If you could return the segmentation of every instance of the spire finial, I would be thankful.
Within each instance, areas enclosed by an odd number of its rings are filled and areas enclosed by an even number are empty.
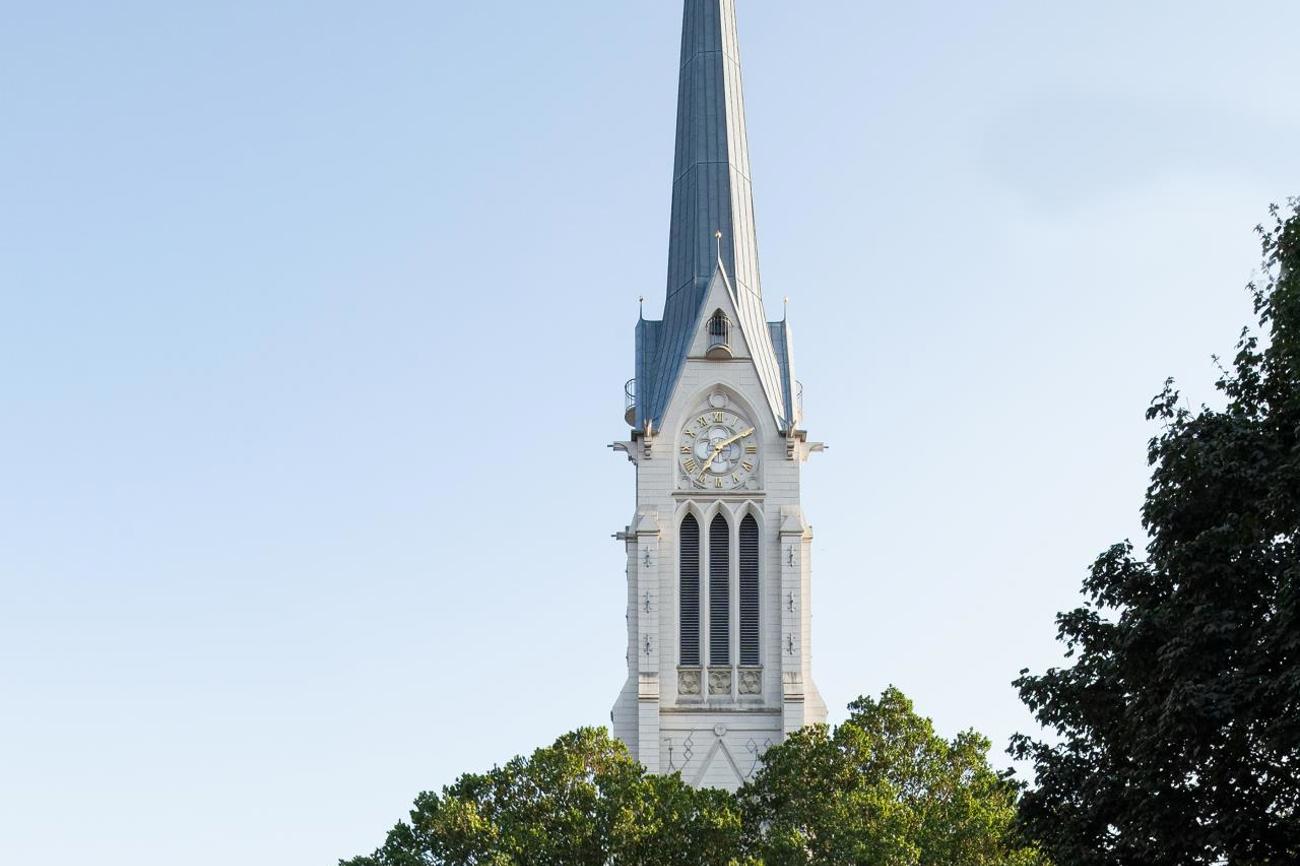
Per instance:
[[[721,263],[723,258],[722,251],[722,242],[723,234],[721,230],[716,230],[715,235],[717,250],[717,258],[719,263]]]
[[[788,295],[785,295],[783,301],[784,299],[784,318],[788,321],[788,310],[790,302],[790,299]]]

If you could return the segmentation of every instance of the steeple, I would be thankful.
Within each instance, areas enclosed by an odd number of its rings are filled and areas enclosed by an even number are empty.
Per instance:
[[[701,308],[710,282],[720,267],[734,294],[738,314],[772,412],[782,430],[795,426],[785,365],[778,360],[762,299],[735,6],[735,0],[685,0],[679,91],[666,305],[662,323],[647,323],[638,330],[638,426],[658,421],[673,392],[703,313]]]
[[[666,304],[661,322],[640,317],[636,327],[636,381],[622,417],[635,428],[630,439],[613,445],[636,465],[636,513],[617,536],[626,548],[627,677],[610,716],[614,733],[650,773],[678,773],[691,785],[736,790],[757,772],[763,751],[809,724],[825,722],[826,708],[811,674],[812,534],[801,505],[801,464],[822,446],[807,441],[793,368],[791,334],[786,321],[768,322],[761,291],[734,0],[685,0]]]

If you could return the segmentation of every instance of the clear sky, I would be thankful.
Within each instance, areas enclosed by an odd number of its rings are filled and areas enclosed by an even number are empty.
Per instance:
[[[0,2],[0,862],[42,864],[319,864],[372,849],[414,796],[584,725],[603,724],[624,676],[624,553],[612,537],[632,516],[633,467],[605,446],[622,436],[622,384],[630,376],[638,295],[657,316],[664,294],[680,2],[213,1]],[[1174,374],[1194,402],[1211,398],[1212,352],[1228,353],[1250,310],[1245,293],[1267,204],[1300,191],[1300,3],[1254,2],[741,2],[740,9],[759,232],[770,315],[788,294],[812,437],[832,446],[806,468],[805,507],[816,528],[814,670],[837,719],[851,698],[897,683],[947,735],[972,725],[993,737],[998,763],[1009,734],[1030,724],[1009,683],[1022,668],[1056,661],[1054,613],[1074,604],[1088,563],[1111,542],[1139,536],[1149,398]]]

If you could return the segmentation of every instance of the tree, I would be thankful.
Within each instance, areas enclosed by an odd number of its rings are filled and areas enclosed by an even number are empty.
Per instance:
[[[438,794],[420,794],[408,821],[399,823],[374,855],[341,862],[341,866],[791,866],[1030,866],[1041,861],[1012,838],[1018,787],[987,766],[988,740],[970,731],[949,742],[939,737],[900,691],[890,689],[878,702],[862,698],[850,707],[852,718],[833,731],[824,726],[803,730],[769,751],[755,780],[735,795],[721,790],[693,790],[677,775],[651,776],[605,731],[581,730],[561,738],[555,744],[481,775],[466,775]]]
[[[878,702],[863,697],[850,706],[851,718],[833,730],[823,725],[802,730],[768,751],[758,775],[738,795],[744,821],[747,852],[768,866],[1012,866],[1039,862],[1035,853],[1013,839],[1018,787],[988,767],[988,740],[970,731],[948,742],[936,734],[930,721],[915,714],[912,703],[897,689],[889,689]]]
[[[1040,724],[1056,733],[1054,742],[1016,737],[1012,753],[1033,763],[1038,785],[1023,798],[1022,824],[1061,866],[1230,864],[1236,866],[1300,864],[1300,447],[1300,203],[1292,202],[1292,213],[1272,209],[1273,225],[1261,228],[1264,276],[1250,287],[1262,337],[1244,330],[1234,362],[1217,383],[1225,408],[1188,410],[1170,381],[1147,415],[1164,426],[1148,447],[1152,477],[1142,514],[1149,541],[1144,559],[1128,543],[1112,547],[1097,560],[1084,584],[1086,604],[1057,618],[1060,635],[1072,664],[1035,676],[1024,670],[1015,685]]]
[[[677,776],[649,776],[622,745],[602,731],[586,729],[564,736],[553,745],[480,775],[466,775],[440,793],[420,794],[408,821],[397,824],[376,854],[343,862],[343,866],[607,866],[612,863],[645,866],[736,866],[741,824],[731,795],[723,791],[691,789]]]

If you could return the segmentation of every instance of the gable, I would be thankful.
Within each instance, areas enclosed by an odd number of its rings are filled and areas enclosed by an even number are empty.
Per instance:
[[[715,788],[735,791],[743,785],[745,779],[724,740],[719,738],[701,764],[691,783],[694,788]]]
[[[786,430],[790,425],[788,392],[791,386],[784,380],[787,368],[778,358],[769,324],[762,315],[761,302],[742,287],[740,296],[719,261],[712,279],[699,290],[693,315],[686,317],[680,315],[673,321],[655,322],[639,321],[637,333],[636,428],[643,430],[652,424],[656,430],[662,426],[663,416],[676,389],[688,358],[710,358],[706,328],[710,317],[719,310],[729,318],[732,334],[731,357],[745,357],[754,365],[766,401],[779,429]]]
[[[710,282],[700,306],[700,314],[695,325],[695,332],[688,354],[688,358],[752,358],[732,290],[720,267]],[[712,332],[715,315],[720,315],[725,325],[726,334],[725,351],[719,351],[721,347]]]

